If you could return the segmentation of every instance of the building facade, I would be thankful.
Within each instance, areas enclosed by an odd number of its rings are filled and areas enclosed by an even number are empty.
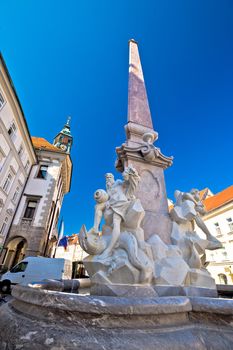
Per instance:
[[[19,202],[32,167],[37,161],[31,138],[23,112],[11,79],[2,55],[0,53],[0,251],[1,251],[8,232],[14,218]]]
[[[25,256],[51,256],[53,246],[56,242],[58,234],[57,231],[57,224],[64,196],[70,189],[72,169],[72,164],[69,153],[64,152],[61,148],[56,147],[43,138],[31,137],[37,157],[37,162],[32,168],[19,204],[16,213],[15,217],[4,246],[5,250],[5,255],[3,263],[8,268],[13,266]]]
[[[54,248],[54,254],[53,254],[55,258],[63,258],[72,261],[73,265],[73,278],[82,278],[88,276],[87,271],[86,271],[83,263],[83,259],[88,255],[81,247],[79,243],[79,241],[78,234],[72,234],[71,236],[67,236],[67,246],[58,246]]]
[[[53,246],[57,239],[57,224],[64,196],[70,190],[72,171],[72,162],[70,156],[70,152],[73,140],[70,130],[70,117],[63,128],[56,136],[52,144],[43,138],[31,137],[21,106],[2,55],[0,53],[0,264],[9,269],[26,256],[50,256]]]
[[[206,260],[208,263],[207,268],[215,280],[217,284],[233,284],[233,185],[214,195],[208,188],[208,193],[207,198],[203,201],[207,212],[203,217],[205,223],[210,231],[222,244],[222,248],[214,251],[206,251]],[[197,226],[196,231],[201,235],[203,234]]]

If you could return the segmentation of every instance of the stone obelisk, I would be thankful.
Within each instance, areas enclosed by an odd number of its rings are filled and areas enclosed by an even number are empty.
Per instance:
[[[139,172],[141,179],[137,193],[137,197],[141,200],[145,213],[145,217],[143,223],[143,228],[145,232],[145,239],[147,239],[153,234],[158,234],[165,243],[170,243],[171,226],[171,222],[168,211],[168,207],[164,176],[164,169],[172,165],[173,158],[164,156],[159,149],[152,144],[158,139],[158,133],[154,130],[151,116],[140,58],[137,43],[133,40],[129,40],[129,74],[128,97],[128,122],[125,127],[126,133],[126,142],[120,147],[116,147],[117,157],[116,168],[122,172],[131,163]]]

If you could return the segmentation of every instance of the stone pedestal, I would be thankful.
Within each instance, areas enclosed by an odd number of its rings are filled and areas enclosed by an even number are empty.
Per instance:
[[[170,237],[172,228],[172,224],[169,215],[167,197],[164,176],[164,170],[155,164],[151,163],[127,153],[123,145],[121,148],[117,148],[117,153],[119,158],[124,165],[124,168],[131,164],[136,168],[140,176],[140,182],[135,196],[140,199],[145,212],[145,216],[142,223],[142,227],[144,231],[146,240],[150,238],[153,234],[157,234],[165,243],[170,244],[171,242]]]

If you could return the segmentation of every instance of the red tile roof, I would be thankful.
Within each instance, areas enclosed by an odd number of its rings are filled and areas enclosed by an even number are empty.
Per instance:
[[[47,141],[46,139],[38,137],[31,137],[33,145],[35,149],[42,149],[55,152],[60,152],[64,153],[62,151]]]
[[[79,243],[79,241],[78,234],[73,234],[70,236],[68,236],[68,240],[70,245],[73,244]]]
[[[206,209],[208,211],[210,211],[222,206],[223,205],[231,201],[233,201],[233,185],[224,190],[208,198],[203,201]]]

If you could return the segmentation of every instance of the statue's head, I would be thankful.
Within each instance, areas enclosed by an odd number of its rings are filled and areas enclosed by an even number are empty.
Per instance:
[[[111,185],[115,182],[114,177],[115,176],[111,173],[106,173],[105,175],[106,183],[107,185]]]

